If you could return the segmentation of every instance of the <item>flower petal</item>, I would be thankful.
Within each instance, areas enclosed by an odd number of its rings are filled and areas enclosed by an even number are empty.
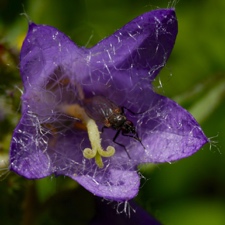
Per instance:
[[[160,70],[165,64],[171,52],[174,45],[177,33],[177,22],[174,9],[159,9],[143,14],[130,22],[112,35],[98,43],[97,45],[90,49],[89,57],[90,59],[90,64],[93,70],[103,70],[106,72],[113,69],[127,72],[123,75],[129,77],[136,76],[140,78],[148,78],[151,82],[159,72]]]
[[[156,94],[152,94],[148,102],[145,102],[149,104],[149,110],[142,115],[139,116],[139,119],[137,124],[139,133],[141,137],[143,143],[146,148],[144,152],[142,146],[137,147],[140,150],[132,150],[131,157],[137,160],[138,158],[142,162],[151,162],[155,163],[162,162],[169,162],[183,158],[191,155],[201,148],[208,140],[199,125],[191,114],[184,109],[175,102],[163,96]],[[140,154],[141,148],[143,153],[144,154]]]
[[[87,170],[91,167],[97,167],[94,160],[90,161],[89,167],[85,166],[81,145],[89,146],[89,143],[86,131],[73,129],[73,125],[69,125],[67,120],[67,125],[65,125],[64,130],[57,131],[58,127],[54,128],[56,124],[40,123],[41,117],[39,117],[31,111],[25,112],[14,132],[10,148],[10,169],[27,178],[32,179],[41,178],[52,174],[61,175],[66,175],[69,173],[84,174],[90,172]],[[55,115],[57,123],[58,117]],[[62,126],[62,121],[58,121]]]
[[[140,178],[136,171],[130,171],[114,169],[110,169],[107,173],[101,173],[101,175],[97,177],[93,176],[86,175],[82,176],[70,175],[69,176],[78,182],[84,187],[95,195],[109,199],[120,201],[121,200],[127,200],[132,198],[136,196],[138,192],[140,183]]]
[[[38,127],[34,126],[31,119],[25,115],[22,118],[15,130],[13,136],[11,143],[10,160],[10,169],[15,172],[30,179],[42,178],[51,174],[52,173],[51,168],[51,160],[48,155],[45,151],[47,148],[47,141],[44,136],[38,135]]]
[[[43,25],[37,25],[33,23],[30,23],[28,33],[25,39],[21,50],[20,59],[20,69],[25,89],[33,86],[37,87],[40,86],[43,80],[47,79],[50,74],[60,65],[67,65],[70,69],[73,64],[76,69],[77,74],[83,73],[79,69],[79,62],[84,58],[80,55],[84,54],[85,50],[76,46],[68,37],[54,27]]]

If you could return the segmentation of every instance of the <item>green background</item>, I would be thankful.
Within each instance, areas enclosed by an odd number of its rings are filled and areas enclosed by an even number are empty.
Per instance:
[[[194,115],[211,141],[193,156],[171,164],[164,164],[153,166],[147,165],[140,168],[143,176],[141,188],[136,200],[145,209],[165,225],[225,225],[225,97],[225,0],[198,0],[181,0],[177,3],[161,0],[107,0],[65,0],[61,1],[47,0],[28,0],[24,1],[10,0],[0,0],[0,170],[1,174],[0,191],[0,218],[1,224],[20,224],[24,225],[39,224],[87,224],[95,213],[95,207],[92,196],[72,180],[65,177],[49,177],[41,180],[31,181],[6,171],[9,146],[12,133],[20,117],[20,98],[22,87],[18,68],[19,64],[18,60],[20,47],[27,30],[27,18],[20,13],[27,13],[32,21],[54,26],[68,35],[79,45],[90,47],[122,26],[137,16],[153,9],[175,6],[179,25],[178,37],[172,54],[166,66],[161,72],[158,79],[155,83],[155,90],[175,100]]]

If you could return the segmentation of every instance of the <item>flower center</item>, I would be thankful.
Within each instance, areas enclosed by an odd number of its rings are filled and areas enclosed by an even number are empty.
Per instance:
[[[85,148],[83,151],[83,156],[88,159],[96,158],[95,159],[96,164],[99,168],[103,168],[104,164],[103,165],[102,157],[110,157],[114,155],[115,153],[115,148],[112,146],[108,146],[105,151],[101,146],[101,142],[100,133],[97,126],[96,122],[87,115],[84,109],[77,104],[74,104],[70,105],[64,105],[62,108],[63,112],[67,114],[76,118],[80,119],[87,129],[89,140],[90,140],[91,148]]]

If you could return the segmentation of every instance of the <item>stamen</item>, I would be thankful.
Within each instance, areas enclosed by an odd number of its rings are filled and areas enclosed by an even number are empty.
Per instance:
[[[115,153],[115,148],[112,146],[108,146],[104,151],[101,145],[101,142],[100,133],[97,126],[96,122],[88,116],[83,108],[76,104],[73,105],[68,105],[62,106],[62,108],[63,112],[71,116],[75,117],[79,119],[83,122],[87,129],[88,135],[90,142],[92,148],[85,148],[83,151],[83,155],[85,158],[90,159],[95,158],[96,163],[99,168],[103,168],[104,165],[102,161],[102,157],[110,157],[114,155]]]

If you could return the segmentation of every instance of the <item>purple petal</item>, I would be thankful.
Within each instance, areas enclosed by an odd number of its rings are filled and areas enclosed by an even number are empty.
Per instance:
[[[69,176],[78,182],[88,190],[92,192],[95,195],[103,197],[107,199],[110,199],[118,201],[123,200],[127,200],[132,198],[136,196],[138,192],[140,183],[140,178],[136,171],[130,171],[115,169],[109,169],[109,170],[106,174],[101,173],[101,176],[90,176],[86,175],[82,176]]]
[[[184,109],[175,102],[165,97],[152,93],[149,98],[149,100],[145,99],[147,105],[148,104],[149,109],[143,115],[139,115],[139,119],[137,123],[138,131],[141,136],[142,142],[146,148],[144,152],[142,145],[139,145],[138,150],[134,149],[131,154],[133,158],[142,162],[151,162],[155,163],[160,162],[169,162],[183,158],[189,156],[193,154],[209,141],[196,121],[191,114]]]
[[[144,14],[133,20],[117,31],[114,34],[98,43],[97,45],[90,49],[91,60],[90,63],[103,68],[107,65],[108,68],[112,67],[116,69],[129,71],[131,74],[136,75],[140,78],[141,77],[149,78],[153,80],[160,70],[165,64],[173,48],[177,33],[177,22],[174,9],[159,9]]]
[[[97,45],[90,49],[90,65],[99,69],[103,68],[107,69],[126,70],[127,76],[136,75],[140,78],[141,77],[149,78],[153,80],[160,70],[165,64],[173,48],[177,33],[177,22],[174,9],[159,9],[144,14],[136,18],[114,33],[114,34],[98,43]]]
[[[133,20],[109,37],[103,40],[89,50],[89,68],[92,72],[90,77],[86,77],[85,84],[89,85],[93,84],[92,88],[98,92],[104,89],[104,93],[107,97],[107,91],[106,87],[112,86],[120,93],[118,94],[114,92],[111,95],[117,94],[118,98],[124,95],[121,90],[129,91],[134,85],[142,79],[146,82],[150,83],[155,77],[159,73],[160,69],[164,66],[171,52],[174,45],[177,33],[177,22],[174,10],[172,9],[159,9],[144,14]]]
[[[33,125],[31,120],[25,116],[23,116],[20,122],[16,128],[14,132],[13,137],[11,142],[10,163],[10,169],[13,171],[30,179],[42,178],[51,174],[52,173],[51,168],[51,160],[49,156],[46,151],[48,143],[45,136],[38,135],[38,128]]]
[[[86,132],[68,128],[64,131],[61,131],[54,133],[45,128],[44,124],[40,124],[39,118],[34,114],[30,114],[26,112],[13,133],[13,138],[11,142],[10,161],[10,169],[15,172],[30,179],[42,178],[52,174],[60,175],[75,174],[82,174],[91,173],[87,169],[91,167],[96,167],[94,160],[90,162],[90,167],[83,165],[83,156],[81,147],[81,143],[86,146],[89,144]],[[83,141],[85,137],[87,141]]]
[[[97,212],[95,217],[90,224],[91,225],[125,225],[123,224],[130,225],[158,225],[162,224],[160,223],[153,218],[133,201],[128,201],[130,202],[119,205],[121,206],[120,208],[117,202],[116,205],[113,203],[110,204],[99,199],[96,200],[97,204]]]
[[[83,74],[84,72],[80,66],[81,62],[84,59],[80,56],[84,54],[85,50],[77,47],[68,37],[54,27],[43,25],[37,25],[32,22],[29,26],[28,33],[24,41],[21,52],[20,57],[20,69],[25,89],[25,90],[32,86],[36,87],[43,85],[43,83],[48,77],[59,65],[63,65],[71,68],[72,66],[76,67],[76,72],[79,74]]]

